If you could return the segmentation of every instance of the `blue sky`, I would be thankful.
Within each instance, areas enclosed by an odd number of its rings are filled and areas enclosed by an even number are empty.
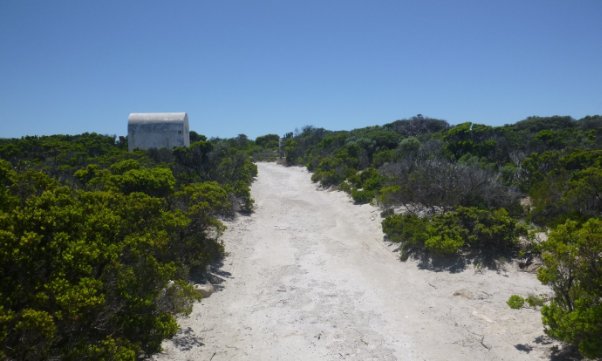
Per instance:
[[[243,133],[253,138],[270,132],[280,134],[309,125],[335,130],[377,125],[420,114],[446,120],[453,124],[470,121],[494,125],[512,123],[532,115],[569,115],[577,118],[602,112],[602,0],[417,0],[413,1],[393,0],[196,0],[184,1],[0,0],[0,137],[91,132],[126,135],[129,112],[187,111],[192,129],[208,136],[230,137]]]

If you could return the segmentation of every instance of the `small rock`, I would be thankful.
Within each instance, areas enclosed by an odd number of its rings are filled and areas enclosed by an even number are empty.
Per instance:
[[[210,283],[207,283],[203,284],[195,284],[194,287],[196,290],[200,292],[203,298],[209,297],[215,290],[213,285]]]

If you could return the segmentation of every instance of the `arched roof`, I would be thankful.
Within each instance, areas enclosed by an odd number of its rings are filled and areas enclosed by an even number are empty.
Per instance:
[[[188,118],[187,113],[183,112],[175,112],[171,113],[130,113],[128,119],[128,123],[143,123],[166,122],[187,122]]]

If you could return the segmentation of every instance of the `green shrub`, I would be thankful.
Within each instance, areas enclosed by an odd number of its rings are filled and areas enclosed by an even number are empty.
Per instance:
[[[574,221],[569,221],[556,227],[551,233],[547,241],[542,244],[542,253],[543,265],[538,271],[538,277],[541,282],[551,287],[554,293],[550,303],[542,307],[542,318],[548,335],[562,341],[575,345],[584,356],[592,358],[602,357],[602,286],[602,264],[600,256],[602,252],[602,219],[592,218],[581,225]]]
[[[514,295],[510,296],[506,303],[507,303],[510,308],[515,309],[519,309],[523,307],[525,302],[525,299],[522,297],[518,295]]]
[[[387,217],[382,223],[383,231],[391,241],[402,243],[402,250],[408,251],[422,249],[434,254],[447,255],[452,255],[464,252],[491,254],[512,251],[517,245],[518,237],[526,233],[526,229],[509,216],[505,209],[490,211],[472,207],[460,207],[455,210],[429,217],[421,218],[415,215],[395,215]]]
[[[173,191],[176,182],[171,170],[167,168],[152,168],[148,169],[132,169],[125,172],[119,181],[121,188],[124,193],[141,192],[153,196],[160,197],[164,197]]]
[[[514,219],[509,216],[508,211],[502,208],[492,211],[471,207],[460,207],[454,212],[450,216],[458,220],[455,222],[463,229],[463,233],[472,248],[494,253],[507,251],[515,247],[519,236],[526,234],[526,228],[517,223]]]
[[[436,235],[431,237],[426,240],[424,244],[426,249],[434,253],[445,255],[450,255],[457,254],[464,245],[463,239],[459,236],[455,234],[446,234],[442,235]]]
[[[370,203],[374,197],[374,193],[372,191],[364,190],[360,190],[354,189],[351,191],[351,195],[353,199],[356,204],[363,204]]]
[[[392,215],[384,219],[382,223],[383,232],[386,234],[388,239],[393,242],[402,242],[413,246],[422,245],[428,236],[427,229],[428,220],[424,219],[412,214],[403,215],[398,214],[396,215]]]
[[[312,181],[321,183],[325,186],[336,186],[340,184],[349,176],[352,171],[341,159],[334,157],[329,157],[321,160],[312,176]]]
[[[192,303],[200,297],[189,283],[189,277],[205,270],[207,265],[222,258],[225,251],[218,237],[225,228],[217,217],[232,215],[237,207],[251,211],[253,203],[250,194],[250,185],[258,170],[244,152],[234,148],[239,143],[244,147],[244,137],[237,144],[222,139],[211,143],[199,142],[189,148],[129,152],[110,137],[84,135],[76,136],[29,137],[18,140],[0,140],[0,282],[0,360],[135,360],[159,351],[163,339],[173,336],[178,331],[175,315],[190,312]],[[8,152],[12,163],[3,160]]]
[[[383,231],[389,241],[400,243],[401,259],[404,260],[408,258],[411,253],[424,248],[424,243],[428,236],[427,230],[428,220],[424,219],[412,214],[400,215],[393,214],[388,216],[383,220],[382,225]]]
[[[380,189],[379,192],[378,199],[380,203],[385,206],[390,206],[395,204],[396,202],[397,195],[399,194],[401,187],[397,185],[388,185],[390,186],[385,186]]]

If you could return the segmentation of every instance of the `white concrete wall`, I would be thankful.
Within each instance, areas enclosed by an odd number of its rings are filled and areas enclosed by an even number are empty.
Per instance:
[[[185,146],[189,146],[190,144],[188,121],[168,121],[162,122],[158,121],[148,122],[128,122],[128,147],[129,151],[136,149],[165,148],[170,149],[174,147]]]

